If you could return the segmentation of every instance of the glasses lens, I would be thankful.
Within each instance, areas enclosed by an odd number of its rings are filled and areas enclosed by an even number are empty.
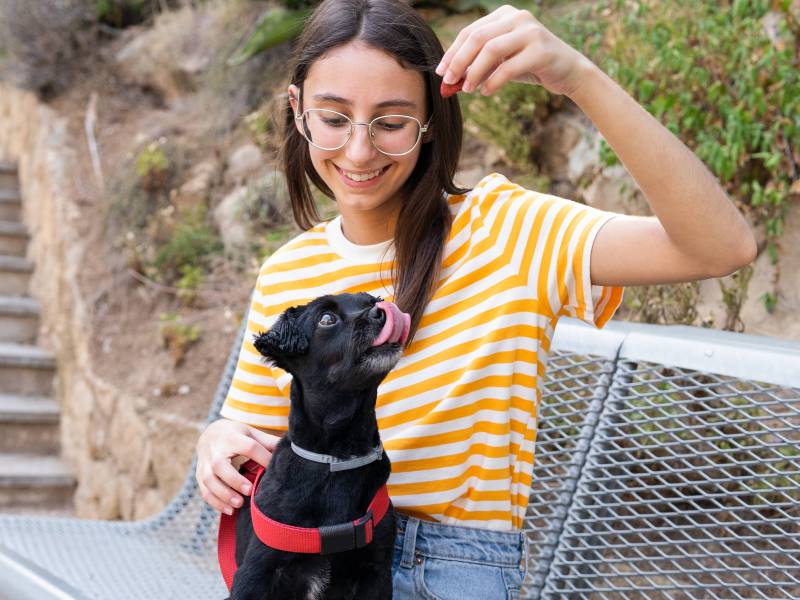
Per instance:
[[[309,109],[304,113],[302,121],[306,139],[318,147],[330,150],[341,148],[347,141],[350,134],[351,124],[348,118],[334,111],[323,109]],[[377,149],[388,154],[404,154],[413,149],[419,137],[420,125],[415,119],[405,116],[394,116],[390,115],[377,118],[373,123],[372,129],[373,143]]]
[[[412,118],[404,116],[384,116],[375,120],[372,128],[374,145],[379,150],[388,154],[402,154],[411,150],[417,142],[420,128],[419,123]]]
[[[303,125],[306,139],[319,147],[325,149],[337,149],[345,144],[350,134],[351,123],[347,118],[333,111],[321,109],[308,109],[303,116]]]

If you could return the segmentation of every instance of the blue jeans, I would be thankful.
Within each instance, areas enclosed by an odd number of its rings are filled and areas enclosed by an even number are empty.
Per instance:
[[[517,600],[524,576],[527,560],[524,534],[520,532],[506,532],[468,527],[447,525],[426,521],[397,513],[397,532],[392,570],[393,576],[393,600]]]

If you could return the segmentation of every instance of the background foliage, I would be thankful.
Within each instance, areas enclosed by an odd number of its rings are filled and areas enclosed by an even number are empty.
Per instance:
[[[772,262],[777,264],[786,215],[800,197],[800,4],[797,0],[705,0],[694,2],[643,0],[603,0],[595,2],[568,2],[556,0],[524,0],[513,5],[531,10],[544,24],[599,65],[701,157],[722,183],[730,197],[753,216]],[[128,26],[149,22],[161,11],[202,0],[62,0],[56,4],[18,0],[0,2],[0,64],[6,64],[16,82],[48,98],[58,95],[81,71],[81,57],[98,52],[98,45]],[[169,189],[180,181],[182,165],[161,148],[144,149],[131,167],[128,190],[118,197],[119,212],[130,217],[129,229],[136,234],[136,262],[144,273],[166,268],[165,280],[194,280],[193,262],[216,252],[218,246],[200,218],[167,214]],[[566,100],[533,85],[509,84],[492,97],[459,93],[468,131],[499,146],[507,159],[522,171],[538,175],[531,138],[551,113],[562,109]],[[232,70],[253,57],[293,39],[316,0],[218,0],[248,4],[262,12],[249,31],[230,32],[243,42],[231,54],[226,65]],[[495,0],[411,0],[435,28],[446,47],[455,35],[447,17],[465,11],[465,23],[503,4]],[[698,291],[694,287],[665,298],[663,290],[639,301],[638,320],[693,322],[697,316],[692,309]],[[744,271],[729,285],[722,283],[724,301],[732,308],[724,328],[733,328],[752,273]],[[250,122],[266,139],[279,133],[264,111],[264,123]],[[605,166],[618,162],[610,148],[603,144],[600,153]],[[777,293],[766,293],[761,299],[768,312],[776,307]],[[181,243],[170,244],[168,238],[180,232]],[[148,230],[159,238],[147,244]],[[203,230],[190,235],[195,226]]]

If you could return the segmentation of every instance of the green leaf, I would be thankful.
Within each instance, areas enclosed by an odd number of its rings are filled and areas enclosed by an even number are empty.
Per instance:
[[[297,36],[301,31],[305,21],[314,9],[310,8],[295,10],[289,10],[279,7],[267,12],[260,18],[253,33],[226,63],[230,66],[239,66],[257,54],[279,45]]]

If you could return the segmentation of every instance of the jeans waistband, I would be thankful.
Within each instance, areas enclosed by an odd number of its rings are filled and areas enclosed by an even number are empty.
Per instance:
[[[403,554],[401,565],[407,568],[411,567],[415,553],[434,558],[461,560],[501,566],[518,567],[525,556],[525,534],[521,531],[501,531],[470,527],[449,525],[417,519],[396,512],[398,544],[402,538]]]

